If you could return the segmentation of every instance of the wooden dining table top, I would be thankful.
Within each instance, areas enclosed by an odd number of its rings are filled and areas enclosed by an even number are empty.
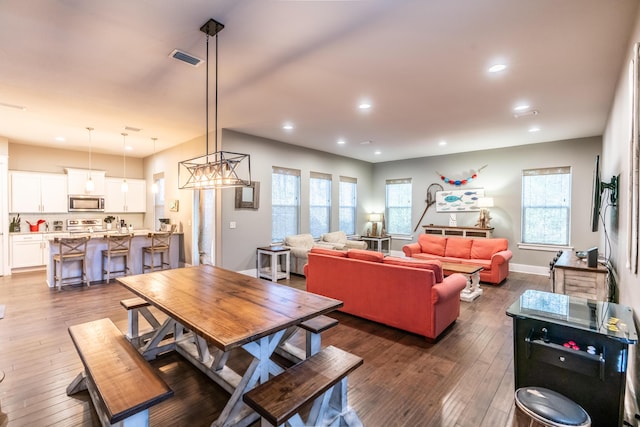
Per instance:
[[[118,277],[117,281],[125,287],[222,350],[227,351],[315,317],[332,311],[343,306],[341,301],[278,284],[214,266],[203,265],[194,267],[179,268],[138,275]]]

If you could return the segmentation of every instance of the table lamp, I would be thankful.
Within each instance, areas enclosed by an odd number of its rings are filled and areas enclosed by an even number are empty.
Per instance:
[[[480,228],[490,228],[490,222],[491,218],[490,215],[489,208],[494,206],[493,197],[485,197],[477,199],[477,205],[480,209],[479,219],[476,226]]]
[[[372,236],[378,236],[378,225],[377,223],[382,220],[381,214],[377,213],[372,213],[369,215],[369,219],[372,224]]]

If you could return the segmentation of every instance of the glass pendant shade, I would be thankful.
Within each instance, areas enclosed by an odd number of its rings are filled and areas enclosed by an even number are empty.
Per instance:
[[[89,194],[95,190],[95,184],[92,179],[92,138],[91,139],[93,129],[91,126],[86,128],[89,132],[89,171],[87,175],[87,179],[85,183],[85,192]]]
[[[126,178],[126,139],[127,133],[122,133],[123,139],[123,181],[121,185],[121,191],[125,194],[128,190],[128,184]]]

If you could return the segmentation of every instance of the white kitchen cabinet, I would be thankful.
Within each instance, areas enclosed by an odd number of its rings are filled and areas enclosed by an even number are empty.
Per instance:
[[[49,242],[57,237],[67,237],[69,233],[35,233],[25,234],[12,234],[11,239],[10,264],[12,269],[20,268],[45,266],[48,262],[49,256]]]
[[[32,234],[17,234],[11,236],[11,244],[10,263],[12,269],[19,268],[43,266],[46,262],[44,256],[44,246],[43,235],[38,233],[34,233]]]
[[[68,168],[65,169],[68,180],[68,185],[67,190],[69,195],[97,195],[101,196],[105,194],[105,171],[82,169],[76,169]],[[94,183],[94,190],[89,193],[86,190],[86,183],[86,182],[90,173],[92,180]]]
[[[68,211],[67,204],[67,176],[63,174],[33,173],[29,172],[11,171],[9,175],[10,179],[10,212],[15,213],[65,213]]]
[[[146,212],[146,181],[138,179],[127,179],[128,187],[128,191],[124,194],[121,189],[123,178],[105,178],[105,213],[121,213],[126,212],[131,213],[138,212],[142,213]]]

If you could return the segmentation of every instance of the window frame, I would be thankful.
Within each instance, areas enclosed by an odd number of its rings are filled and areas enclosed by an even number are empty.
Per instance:
[[[322,235],[331,231],[332,196],[332,178],[331,174],[328,174],[316,172],[310,172],[309,181],[309,231],[316,240]],[[328,185],[328,189],[324,187],[324,190],[329,190],[322,195],[324,199],[324,204],[314,204],[314,195],[315,188],[314,183],[318,182],[319,186]],[[313,224],[317,211],[323,211],[324,220],[326,221],[326,226],[317,234]]]
[[[387,179],[385,182],[385,216],[382,227],[385,234],[395,236],[408,236],[412,234],[412,178],[404,178],[400,179]],[[408,195],[409,199],[407,205],[390,206],[390,198],[389,191],[396,185],[408,185]],[[394,215],[391,213],[398,209],[402,209],[408,213],[408,221],[402,230],[392,230],[391,226],[393,225]]]
[[[355,235],[357,226],[357,179],[355,178],[340,176],[339,179],[339,199],[338,218],[339,230],[343,231],[348,235]],[[347,185],[352,186],[352,196],[349,204],[343,204],[344,198],[343,199],[344,190],[343,185]],[[345,228],[344,224],[348,221],[345,221],[343,213],[348,210],[351,211],[350,217],[351,216],[350,226]]]
[[[272,243],[281,243],[287,235],[293,235],[300,234],[301,182],[301,171],[293,169],[273,166],[271,182],[272,186],[271,197],[271,237]],[[296,188],[294,188],[294,196],[291,204],[276,204],[275,201],[279,199],[283,192],[281,187],[277,187],[273,177],[279,175],[290,177],[294,177],[294,183]],[[294,227],[284,227],[289,229],[285,231],[285,236],[275,236],[276,227],[273,226],[278,222],[282,223],[282,216],[275,212],[276,208],[283,208],[286,207],[293,208]]]

